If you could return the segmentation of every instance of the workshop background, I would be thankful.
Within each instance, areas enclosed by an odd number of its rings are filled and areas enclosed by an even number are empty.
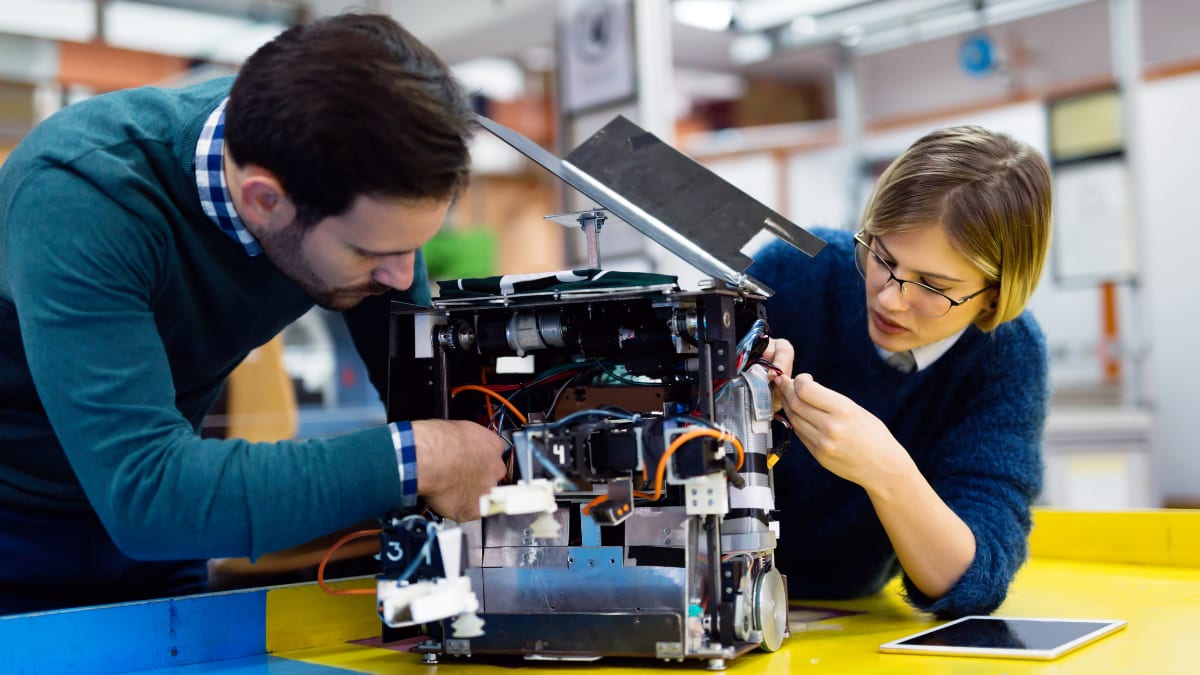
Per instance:
[[[1200,415],[1196,414],[1200,321],[1195,312],[1200,221],[1195,202],[1200,135],[1194,107],[1200,104],[1200,2],[1192,0],[412,0],[0,0],[0,162],[34,124],[65,105],[105,91],[141,85],[179,86],[234,72],[243,58],[286,27],[307,18],[354,9],[389,13],[442,55],[474,94],[479,110],[562,156],[616,114],[624,114],[798,224],[854,228],[871,183],[887,162],[928,129],[969,122],[1009,132],[1042,149],[1054,167],[1056,221],[1051,263],[1031,305],[1050,341],[1054,398],[1046,439],[1046,505],[1098,510],[1200,506]],[[440,278],[554,270],[578,265],[584,258],[582,235],[543,216],[592,206],[514,150],[483,131],[474,141],[472,182],[428,251],[431,273]],[[382,421],[384,413],[337,317],[316,309],[245,361],[207,425],[211,433],[260,439],[317,435]],[[627,228],[612,224],[600,233],[604,268],[671,273],[693,288],[700,277],[684,263]]]

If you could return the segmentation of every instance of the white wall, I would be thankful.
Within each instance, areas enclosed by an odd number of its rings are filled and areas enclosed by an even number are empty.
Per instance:
[[[852,206],[846,198],[848,188],[849,162],[847,152],[842,147],[831,147],[790,155],[787,167],[788,211],[785,215],[802,227],[818,226],[849,229],[858,219],[858,214],[853,212]]]
[[[1200,332],[1200,289],[1200,212],[1197,205],[1200,194],[1200,129],[1195,116],[1200,104],[1200,73],[1147,82],[1142,93],[1140,136],[1144,153],[1144,170],[1139,178],[1144,197],[1145,225],[1140,229],[1146,264],[1143,300],[1146,304],[1150,345],[1149,380],[1154,414],[1151,437],[1156,455],[1155,472],[1161,493],[1167,497],[1187,497],[1194,501],[1200,496],[1200,390],[1200,349],[1196,337]]]

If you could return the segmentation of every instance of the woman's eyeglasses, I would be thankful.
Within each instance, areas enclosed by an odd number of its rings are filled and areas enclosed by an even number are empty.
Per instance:
[[[876,291],[880,290],[890,281],[895,281],[909,305],[917,314],[930,318],[939,318],[945,315],[954,307],[961,305],[988,290],[991,286],[987,286],[969,295],[954,299],[934,288],[921,282],[901,279],[896,276],[892,267],[863,237],[864,232],[855,233],[855,262],[857,270],[869,287]],[[913,293],[905,293],[911,286]]]

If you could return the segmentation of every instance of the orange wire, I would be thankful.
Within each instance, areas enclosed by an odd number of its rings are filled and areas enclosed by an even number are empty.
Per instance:
[[[467,384],[456,387],[451,390],[451,397],[455,396],[464,391],[478,391],[498,400],[500,402],[519,419],[520,423],[527,423],[527,418],[512,404],[502,395],[486,387],[478,385]]]
[[[328,586],[324,579],[325,569],[335,551],[353,539],[369,536],[379,535],[382,531],[378,529],[355,531],[346,535],[334,543],[324,555],[319,564],[317,572],[317,581],[320,588],[326,593],[332,595],[375,595],[378,591],[374,588],[366,589],[362,588],[352,589],[334,589]]]
[[[737,462],[735,466],[735,471],[740,471],[743,467],[745,455],[744,448],[738,439],[731,435],[727,437],[733,444],[737,452]]]
[[[489,423],[494,419],[494,410],[490,397],[485,397],[485,403],[487,411]],[[480,372],[480,377],[481,385],[486,385],[486,367],[481,367]]]
[[[513,480],[513,471],[515,451],[509,451],[506,466],[506,481],[511,484]],[[495,417],[495,412],[491,401],[491,397],[485,397],[485,401],[487,412],[487,418],[491,424]],[[481,365],[480,372],[480,377],[481,385],[486,385],[487,367]]]
[[[740,470],[744,463],[744,449],[739,440],[735,436],[721,434],[718,438],[727,438],[732,441],[737,451],[738,460],[736,465],[735,470]],[[645,462],[643,462],[642,478],[645,482],[648,478]],[[645,492],[644,494],[638,496],[644,496]]]
[[[676,437],[670,444],[660,459],[656,470],[655,481],[655,491],[650,499],[657,500],[661,498],[664,477],[668,459],[685,443],[696,438],[707,436],[722,440],[729,439],[734,445],[738,454],[737,470],[741,469],[744,459],[744,449],[740,442],[733,436],[714,429],[702,428],[686,432]]]
[[[601,494],[583,506],[581,510],[583,515],[590,515],[590,511],[593,507],[602,503],[608,499],[608,494]]]
[[[594,507],[606,501],[608,496],[606,493],[598,496],[581,509],[583,515],[590,515],[590,510]],[[647,499],[656,499],[653,495],[649,493],[637,490],[633,490],[632,493],[635,497]]]

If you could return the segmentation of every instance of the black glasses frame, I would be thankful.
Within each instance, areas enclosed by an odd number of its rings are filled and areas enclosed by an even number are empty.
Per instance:
[[[919,281],[901,279],[895,275],[893,267],[862,238],[865,231],[861,230],[854,235],[856,247],[854,254],[857,270],[862,278],[866,280],[866,273],[857,247],[860,246],[873,256],[888,273],[889,279],[879,286],[880,290],[890,281],[894,281],[898,284],[901,294],[903,294],[905,284],[911,284],[944,298],[949,304],[945,311],[936,315],[927,315],[931,318],[939,318],[946,315],[955,307],[962,305],[993,287],[989,285],[975,292],[957,299],[952,298],[944,293],[926,284]]]

